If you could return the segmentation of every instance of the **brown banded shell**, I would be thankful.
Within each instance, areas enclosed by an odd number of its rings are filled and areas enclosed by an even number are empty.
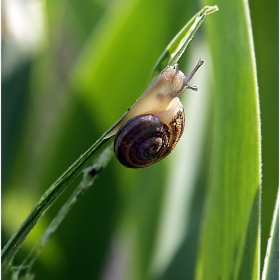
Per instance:
[[[124,124],[120,129],[115,139],[114,147],[116,156],[120,163],[127,167],[134,168],[145,168],[159,161],[168,155],[176,145],[182,135],[184,128],[184,112],[182,106],[175,117],[167,124],[163,124],[156,116],[147,114],[134,117]]]

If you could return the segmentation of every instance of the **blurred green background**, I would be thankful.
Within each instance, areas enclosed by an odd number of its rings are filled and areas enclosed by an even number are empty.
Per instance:
[[[107,0],[29,1],[5,0],[2,4],[2,248],[47,188],[94,142],[128,109],[145,89],[150,72],[164,48],[188,20],[203,6],[199,1],[165,0],[161,1],[135,0],[111,1]],[[211,131],[211,91],[209,86],[211,79],[211,60],[203,25],[218,15],[213,14],[206,20],[183,57],[179,62],[180,68],[187,74],[199,58],[204,58],[205,64],[191,84],[199,87],[197,101],[190,101],[194,92],[183,98],[183,103],[188,101],[186,115],[190,114],[191,123],[177,149],[165,160],[147,169],[131,170],[123,168],[114,158],[70,213],[36,262],[33,270],[39,279],[124,279],[129,275],[137,275],[138,279],[147,279],[145,275],[162,275],[157,279],[193,279],[199,230],[208,176],[207,167],[211,161],[208,142]],[[261,111],[262,157],[262,256],[264,256],[278,184],[278,1],[263,5],[258,1],[249,1],[256,56]],[[16,264],[20,262],[57,212],[72,190],[67,190],[37,225],[25,242],[15,260]],[[172,221],[167,231],[173,238],[160,252],[155,249],[164,239],[159,229],[163,225],[159,217],[166,217]],[[191,106],[201,110],[201,119],[191,119]],[[180,212],[174,205],[174,201],[180,202],[180,198],[186,200]],[[221,14],[228,1],[220,1],[209,5],[219,4]],[[186,143],[193,145],[193,151],[184,151]],[[193,188],[182,188],[189,183]],[[187,238],[181,237],[188,230]],[[185,213],[181,218],[177,213]],[[183,152],[185,158],[179,159]],[[183,164],[189,171],[182,169]]]

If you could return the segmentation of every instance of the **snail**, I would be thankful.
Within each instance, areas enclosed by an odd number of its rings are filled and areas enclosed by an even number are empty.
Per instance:
[[[190,86],[188,83],[192,78],[204,61],[200,59],[197,64],[187,77],[179,69],[177,64],[172,67],[168,68],[159,74],[147,89],[123,117],[120,121],[108,135],[107,137],[117,134],[114,141],[114,150],[116,157],[123,166],[131,168],[145,168],[159,161],[168,155],[174,148],[180,139],[183,133],[185,120],[184,109],[178,97],[187,89],[198,91],[197,87]]]

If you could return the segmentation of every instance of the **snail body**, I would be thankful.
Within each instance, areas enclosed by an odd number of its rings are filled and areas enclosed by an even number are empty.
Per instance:
[[[177,64],[172,68],[167,69],[157,76],[153,82],[113,129],[106,137],[106,138],[116,134],[114,145],[115,154],[120,163],[129,168],[145,168],[159,161],[168,155],[174,148],[180,139],[183,133],[185,121],[184,109],[178,97],[187,89],[191,89],[197,91],[196,87],[189,86],[188,83],[198,69],[204,63],[200,59],[196,66],[187,77],[179,70]]]

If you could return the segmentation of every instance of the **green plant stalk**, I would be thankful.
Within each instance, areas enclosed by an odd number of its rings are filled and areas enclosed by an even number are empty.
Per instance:
[[[113,141],[114,137],[106,138],[106,137],[115,127],[119,122],[118,120],[114,125],[103,134],[101,138],[94,143],[79,159],[75,161],[59,179],[54,183],[50,187],[43,195],[27,217],[10,239],[1,252],[2,260],[2,273],[5,273],[7,267],[12,261],[14,256],[29,233],[54,202],[78,175],[83,171],[93,178],[96,175],[106,166],[113,153]],[[217,6],[210,7],[206,6],[195,15],[174,38],[163,53],[153,69],[152,76],[156,76],[165,67],[169,67],[175,64],[183,54],[187,46],[204,20],[206,16],[218,10]],[[93,180],[89,180],[89,185],[91,185]],[[61,215],[62,219],[65,215]],[[57,225],[63,220],[61,219]],[[108,153],[108,148],[111,152]],[[77,201],[75,200],[72,205]]]
[[[177,63],[196,33],[198,29],[203,22],[206,16],[219,10],[217,6],[206,6],[198,12],[179,32],[169,44],[161,55],[154,67],[150,76],[150,82],[161,72],[165,70],[170,67],[172,67]]]
[[[273,216],[270,233],[267,246],[266,255],[264,262],[264,265],[262,275],[262,280],[268,280],[279,279],[279,188]]]
[[[198,12],[179,32],[173,39],[165,49],[156,63],[149,78],[149,82],[152,82],[159,73],[164,71],[168,68],[173,67],[177,63],[196,33],[199,28],[203,22],[206,16],[219,10],[217,6],[206,6]],[[112,126],[112,127],[106,135],[113,135],[117,129],[118,130],[121,125],[123,118],[130,109]]]
[[[112,145],[105,145],[101,155],[94,165],[84,169],[84,175],[82,180],[78,186],[74,191],[67,201],[60,210],[57,215],[52,221],[48,227],[45,231],[43,235],[34,246],[26,258],[23,262],[19,267],[15,269],[13,275],[18,277],[20,275],[21,271],[27,268],[25,275],[27,276],[29,274],[33,264],[39,256],[41,252],[48,242],[54,233],[68,213],[77,201],[93,183],[97,176],[101,168],[106,166],[110,159],[112,154]]]
[[[260,269],[260,222],[261,166],[261,152],[260,117],[255,57],[250,18],[248,2],[243,0],[232,0],[226,1],[216,0],[222,12],[207,22],[207,31],[213,64],[213,95],[214,101],[212,158],[209,183],[207,194],[196,265],[196,279],[259,279]]]
[[[19,247],[24,240],[35,225],[46,212],[54,202],[60,195],[81,172],[90,165],[96,163],[101,156],[103,152],[108,146],[112,147],[113,138],[104,140],[103,136],[93,144],[79,159],[75,161],[61,177],[46,191],[40,199],[27,217],[17,230],[12,236],[1,252],[2,256],[2,272],[12,260]],[[95,167],[96,174],[100,172],[103,167],[105,166],[112,155],[112,153],[109,153],[106,158],[103,158],[103,161],[99,161],[99,165]],[[87,169],[89,172],[93,172],[93,170]]]

